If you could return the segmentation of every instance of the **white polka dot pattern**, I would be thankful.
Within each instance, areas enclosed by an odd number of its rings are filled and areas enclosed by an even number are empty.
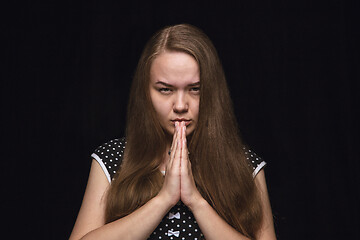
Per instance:
[[[122,139],[115,139],[103,144],[97,148],[91,156],[99,162],[108,178],[109,182],[111,182],[120,166],[123,158],[126,142],[125,138],[120,138]]]
[[[191,211],[181,201],[170,210],[167,214],[162,220],[158,226],[148,239],[154,240],[157,239],[191,239],[198,240],[203,239],[203,235]]]
[[[248,162],[250,167],[252,167],[253,171],[253,177],[255,177],[258,172],[263,168],[265,167],[266,163],[265,161],[254,152],[250,149],[246,147],[243,147],[243,148],[245,155],[246,159]]]
[[[181,201],[170,210],[161,221],[157,228],[153,232],[148,239],[155,240],[164,239],[191,239],[196,240],[205,239],[191,211]],[[102,167],[109,181],[113,180],[115,175],[121,164],[123,158],[126,142],[125,138],[112,140],[98,147],[92,155],[93,158],[97,160]],[[258,155],[249,149],[244,147],[244,150],[246,158],[249,162],[249,166],[253,167],[253,175],[255,178],[256,175],[266,164]]]

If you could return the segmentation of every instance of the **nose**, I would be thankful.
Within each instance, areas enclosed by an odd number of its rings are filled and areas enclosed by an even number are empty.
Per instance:
[[[188,102],[187,102],[185,94],[181,92],[177,93],[179,94],[176,94],[173,107],[173,111],[176,113],[184,113],[188,111]]]

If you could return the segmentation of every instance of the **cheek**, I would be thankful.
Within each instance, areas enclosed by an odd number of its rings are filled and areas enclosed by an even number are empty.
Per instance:
[[[198,119],[199,111],[199,101],[197,100],[198,101],[194,101],[193,108],[193,116],[197,119]]]
[[[169,111],[171,111],[171,108],[167,102],[163,100],[159,99],[153,99],[153,105],[156,112],[158,116],[160,121],[165,120],[164,118],[165,118],[169,115]]]
[[[151,101],[154,109],[157,114],[159,114],[161,111],[161,100],[154,91],[155,90],[151,89],[150,92]]]

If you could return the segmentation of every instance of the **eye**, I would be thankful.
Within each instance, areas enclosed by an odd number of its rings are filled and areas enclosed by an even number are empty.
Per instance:
[[[191,92],[196,94],[200,92],[200,87],[194,87],[190,89]]]
[[[161,93],[166,94],[170,94],[172,90],[169,88],[160,88],[157,90]]]

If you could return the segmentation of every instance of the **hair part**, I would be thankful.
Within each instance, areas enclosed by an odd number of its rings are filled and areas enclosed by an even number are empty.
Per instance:
[[[199,119],[188,146],[191,155],[192,169],[197,188],[201,194],[225,221],[246,236],[254,239],[262,221],[262,211],[258,191],[252,176],[252,171],[244,155],[243,144],[239,136],[238,127],[224,73],[216,50],[209,38],[200,29],[187,24],[181,24],[164,28],[156,33],[147,43],[140,58],[132,83],[128,107],[126,133],[127,143],[121,168],[116,175],[108,191],[106,201],[106,222],[110,222],[125,216],[136,210],[158,194],[163,184],[163,177],[158,169],[162,161],[166,146],[169,140],[167,135],[160,125],[150,99],[149,86],[151,66],[155,58],[165,51],[177,51],[186,53],[194,57],[199,66],[200,74],[200,92]]]

